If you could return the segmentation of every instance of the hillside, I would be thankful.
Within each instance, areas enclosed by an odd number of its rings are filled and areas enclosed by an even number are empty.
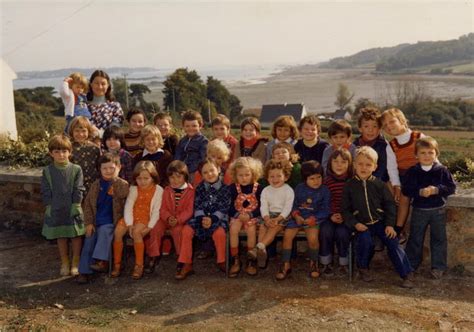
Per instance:
[[[51,78],[61,77],[65,77],[74,72],[81,72],[86,74],[86,76],[90,74],[98,68],[74,68],[66,68],[54,70],[42,71],[23,71],[17,73],[19,79]],[[140,72],[149,72],[156,71],[156,68],[146,67],[133,68],[125,67],[111,67],[107,68],[101,68],[104,70],[110,75],[119,74],[127,74],[139,71]]]

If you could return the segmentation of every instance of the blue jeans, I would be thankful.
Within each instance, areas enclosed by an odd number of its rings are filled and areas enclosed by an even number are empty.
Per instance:
[[[338,224],[328,220],[320,223],[320,249],[319,254],[320,262],[325,265],[332,263],[332,259],[334,248],[334,244],[336,244],[339,257],[339,265],[348,265],[348,250],[350,239],[351,231],[346,225],[342,224]]]
[[[446,211],[444,207],[431,210],[413,208],[411,217],[410,232],[406,248],[406,252],[413,268],[418,268],[422,261],[424,241],[427,228],[430,225],[430,240],[431,262],[431,268],[445,271],[447,268],[447,245],[446,222]]]
[[[81,254],[79,268],[79,272],[82,274],[91,274],[95,272],[90,269],[90,265],[94,263],[94,260],[103,260],[108,261],[110,257],[111,253],[111,244],[113,239],[115,226],[112,224],[107,224],[100,226],[96,227],[95,232],[89,237],[85,237]]]
[[[403,278],[413,271],[409,261],[405,252],[399,243],[398,238],[391,239],[386,236],[385,231],[385,224],[382,220],[372,225],[367,225],[368,230],[363,232],[357,232],[356,239],[356,257],[358,268],[368,269],[371,260],[374,254],[374,243],[373,239],[375,235],[380,238],[386,247],[388,255],[398,274]]]

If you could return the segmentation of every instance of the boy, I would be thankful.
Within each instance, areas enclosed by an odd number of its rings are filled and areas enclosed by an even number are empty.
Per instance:
[[[448,169],[444,166],[436,162],[439,152],[438,143],[432,137],[420,138],[416,143],[415,148],[415,153],[418,160],[417,164],[409,169],[404,179],[403,186],[403,194],[410,198],[413,207],[410,226],[410,233],[407,244],[406,252],[412,266],[416,270],[420,265],[422,260],[424,239],[427,227],[430,226],[431,272],[433,278],[438,279],[442,277],[447,268],[447,246],[445,205],[448,196],[455,193],[456,186],[452,177]]]
[[[299,129],[302,138],[295,144],[294,148],[296,152],[300,157],[300,162],[302,163],[310,160],[314,160],[321,164],[322,163],[323,153],[329,143],[324,140],[320,138],[321,126],[319,119],[314,115],[308,115],[300,120],[298,129]]]
[[[324,169],[324,173],[326,174],[328,161],[331,154],[334,151],[341,148],[344,148],[350,151],[352,156],[354,157],[355,149],[356,149],[355,145],[351,143],[352,129],[350,125],[347,121],[343,120],[337,120],[332,122],[328,129],[328,135],[331,145],[325,148],[322,159],[322,165]]]
[[[167,113],[158,113],[154,116],[153,121],[154,125],[158,127],[161,133],[162,137],[164,141],[163,149],[169,151],[173,157],[174,156],[179,139],[177,135],[173,133],[173,128],[172,117]]]
[[[230,120],[226,116],[222,114],[218,114],[212,121],[211,125],[214,138],[223,140],[227,145],[230,151],[230,155],[229,160],[222,166],[227,170],[231,163],[235,158],[235,151],[239,142],[231,133],[231,127]]]
[[[190,176],[189,182],[193,183],[194,174],[197,170],[200,163],[205,160],[206,157],[208,140],[201,132],[204,123],[201,114],[192,110],[188,110],[182,116],[182,125],[186,135],[180,140],[177,147],[176,146],[175,160],[181,160],[187,165]]]
[[[356,259],[360,274],[364,281],[369,282],[374,280],[369,271],[369,266],[374,250],[373,236],[379,237],[385,245],[390,259],[403,281],[401,287],[410,288],[414,287],[412,279],[412,269],[405,253],[398,241],[397,235],[394,229],[396,212],[395,203],[387,186],[380,180],[372,175],[377,166],[377,152],[366,145],[357,149],[354,162],[355,176],[349,180],[343,190],[342,209],[343,220],[348,227],[356,230]]]
[[[83,284],[89,282],[89,277],[94,271],[101,272],[106,272],[108,267],[108,261],[111,254],[110,250],[114,232],[115,225],[123,216],[125,203],[129,190],[129,184],[118,176],[121,168],[120,158],[117,154],[111,153],[106,153],[100,157],[98,162],[101,174],[101,178],[95,181],[92,185],[84,203],[84,220],[86,227],[86,235],[80,261],[79,270],[80,274],[77,280],[78,283]],[[90,264],[95,260],[95,264]]]

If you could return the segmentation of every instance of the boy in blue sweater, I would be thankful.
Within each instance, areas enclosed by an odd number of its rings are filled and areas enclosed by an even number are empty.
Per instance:
[[[410,233],[406,249],[406,253],[413,268],[417,269],[422,261],[424,239],[427,227],[430,226],[431,274],[433,278],[438,279],[442,277],[447,268],[447,245],[445,204],[448,196],[455,193],[456,186],[452,177],[448,169],[444,166],[436,162],[439,152],[438,143],[432,137],[424,137],[417,141],[415,147],[415,153],[418,160],[417,164],[409,169],[404,179],[402,187],[403,194],[411,199],[411,203],[413,207],[410,226]]]

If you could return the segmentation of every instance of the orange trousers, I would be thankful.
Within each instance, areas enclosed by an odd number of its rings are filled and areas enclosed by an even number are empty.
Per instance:
[[[193,252],[192,244],[193,238],[195,233],[192,227],[188,225],[184,225],[181,236],[182,236],[181,241],[180,254],[178,260],[179,263],[184,263],[188,264],[192,263],[192,250]],[[217,256],[217,263],[224,263],[225,261],[226,233],[223,227],[218,227],[211,236],[213,240],[215,245]]]
[[[161,250],[162,240],[164,236],[167,229],[170,229],[174,244],[177,256],[179,256],[181,245],[181,241],[183,225],[176,225],[172,228],[164,221],[160,219],[153,229],[150,231],[149,238],[149,243],[147,247],[147,252],[148,256],[152,257],[161,256]]]

